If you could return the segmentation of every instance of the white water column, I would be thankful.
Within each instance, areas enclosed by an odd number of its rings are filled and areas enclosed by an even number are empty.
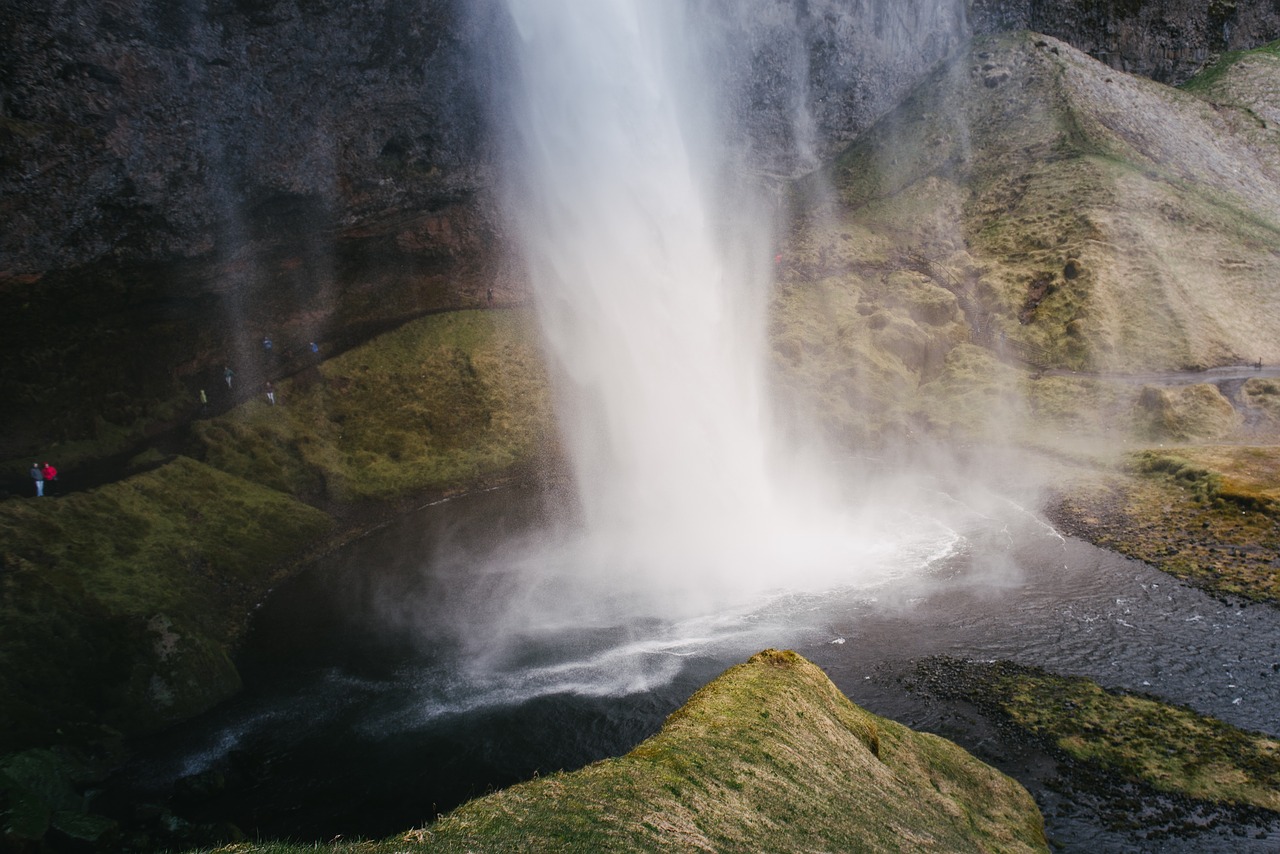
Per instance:
[[[701,607],[767,588],[791,587],[819,568],[823,584],[856,570],[874,547],[858,534],[850,516],[831,507],[825,486],[810,480],[796,484],[794,460],[779,455],[771,437],[764,374],[764,307],[771,277],[772,227],[764,206],[727,162],[713,80],[724,75],[707,53],[706,25],[691,26],[684,3],[673,0],[508,0],[517,43],[508,73],[507,209],[534,292],[556,379],[562,428],[571,456],[587,529],[569,561],[596,578]]]

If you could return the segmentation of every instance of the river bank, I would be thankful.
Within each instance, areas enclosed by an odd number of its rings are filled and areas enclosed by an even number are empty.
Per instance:
[[[1114,468],[1057,493],[1047,505],[1048,516],[1065,532],[1150,564],[1171,575],[1219,595],[1239,597],[1273,606],[1280,605],[1280,447],[1274,445],[1204,445],[1132,451]]]

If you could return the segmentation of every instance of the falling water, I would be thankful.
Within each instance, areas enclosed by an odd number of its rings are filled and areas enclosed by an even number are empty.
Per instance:
[[[764,314],[774,244],[767,207],[726,161],[704,32],[685,18],[685,4],[631,0],[510,0],[515,36],[507,201],[557,376],[562,428],[570,451],[586,532],[573,561],[618,580],[642,578],[647,589],[710,596],[768,586],[783,566],[794,567],[817,548],[822,562],[852,572],[877,547],[820,508],[826,495],[818,484],[796,478],[798,459],[782,459],[771,434],[771,415],[765,393]]]

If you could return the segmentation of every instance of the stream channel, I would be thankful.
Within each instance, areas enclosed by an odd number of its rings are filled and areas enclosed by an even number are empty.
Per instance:
[[[1280,609],[1214,599],[1145,565],[1060,535],[1038,516],[1011,502],[997,515],[984,511],[956,532],[954,547],[928,556],[902,575],[872,585],[807,594],[779,593],[737,611],[688,620],[559,625],[489,649],[475,634],[504,580],[476,570],[508,542],[544,529],[557,496],[533,490],[504,489],[452,499],[407,515],[332,554],[275,591],[258,610],[241,660],[245,691],[207,715],[136,746],[135,759],[119,776],[135,801],[173,799],[175,811],[194,821],[232,821],[252,839],[328,840],[381,837],[421,825],[468,799],[531,777],[624,753],[655,731],[699,686],[763,648],[793,648],[820,666],[854,703],[915,728],[948,737],[1022,782],[1036,796],[1057,851],[1280,851],[1280,825],[1227,812],[1190,816],[1179,801],[1141,792],[1125,799],[1061,795],[1055,762],[1032,745],[1014,743],[974,711],[907,688],[913,661],[933,655],[1009,660],[1157,696],[1249,729],[1280,735]],[[182,801],[173,786],[215,773],[218,790]],[[1197,830],[1161,836],[1171,819]]]

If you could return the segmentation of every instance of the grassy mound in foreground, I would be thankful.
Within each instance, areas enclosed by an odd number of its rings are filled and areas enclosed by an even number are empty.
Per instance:
[[[819,668],[794,653],[766,650],[709,683],[668,719],[662,731],[622,757],[525,783],[470,802],[428,827],[379,842],[334,845],[336,851],[572,851],[653,852],[677,850],[732,851],[1047,851],[1040,813],[1024,788],[949,742],[865,712],[846,699]],[[303,846],[239,843],[221,851],[303,851]]]

